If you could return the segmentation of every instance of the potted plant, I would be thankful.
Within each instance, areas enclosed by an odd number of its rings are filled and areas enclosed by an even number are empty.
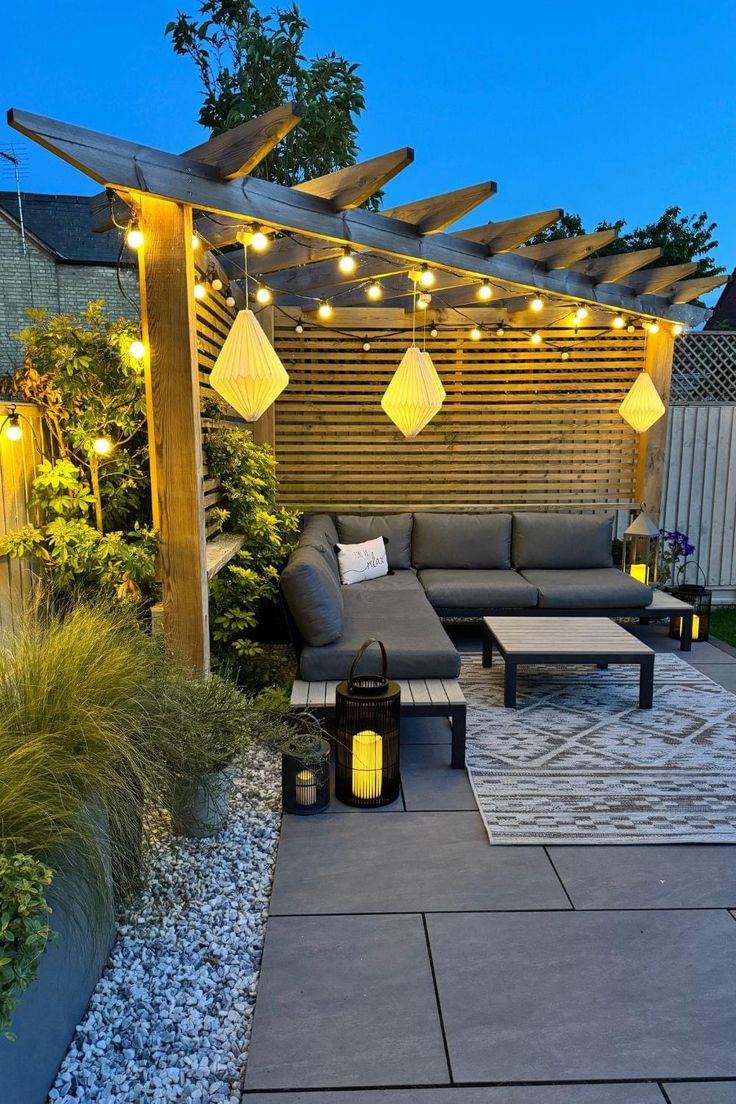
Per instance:
[[[0,851],[0,1035],[14,1041],[15,1037],[10,1029],[13,1010],[20,997],[37,978],[40,960],[53,933],[49,924],[51,909],[46,900],[46,892],[53,879],[53,871],[47,866],[31,856],[22,853],[8,854]]]

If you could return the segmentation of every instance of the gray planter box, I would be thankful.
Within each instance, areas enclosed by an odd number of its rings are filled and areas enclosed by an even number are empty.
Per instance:
[[[0,1038],[0,1098],[3,1104],[46,1104],[47,1096],[78,1024],[82,1019],[91,995],[104,968],[115,933],[113,900],[109,861],[109,848],[106,824],[99,823],[107,857],[108,880],[104,890],[104,904],[97,922],[90,922],[85,894],[75,889],[62,874],[56,879],[48,899],[53,911],[51,925],[58,937],[41,959],[38,979],[22,996],[13,1015],[12,1029],[17,1037],[15,1043]]]

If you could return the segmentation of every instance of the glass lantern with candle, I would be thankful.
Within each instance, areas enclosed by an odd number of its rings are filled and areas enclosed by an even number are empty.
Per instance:
[[[296,734],[284,747],[282,753],[282,804],[285,812],[300,815],[310,815],[321,811],[330,804],[330,748],[327,741],[313,735],[306,736]]]
[[[712,601],[712,590],[707,587],[707,579],[702,568],[696,563],[696,569],[699,577],[702,577],[702,583],[689,583],[679,580],[683,580],[689,564],[683,565],[678,573],[678,582],[672,589],[672,595],[692,606],[694,610],[692,628],[692,641],[705,641],[709,639],[710,620]],[[671,638],[680,639],[682,632],[682,617],[670,617],[669,634]]]
[[[646,511],[644,502],[642,503],[639,514],[624,532],[622,547],[622,569],[641,583],[647,584],[657,582],[657,544],[661,532]]]
[[[375,807],[391,803],[399,796],[400,784],[399,749],[400,743],[400,686],[387,678],[388,663],[386,649],[381,641],[370,639],[363,644],[353,662],[348,679],[340,683],[336,689],[335,735],[336,758],[335,790],[339,801],[352,806]],[[356,675],[356,667],[371,644],[377,644],[381,653],[381,674]]]

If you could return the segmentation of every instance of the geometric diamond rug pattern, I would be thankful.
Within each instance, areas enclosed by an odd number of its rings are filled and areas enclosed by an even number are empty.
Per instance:
[[[495,652],[492,669],[484,669],[479,656],[463,656],[460,680],[467,702],[467,768],[474,794],[492,844],[589,844],[736,843],[736,696],[673,654],[658,654],[655,661],[654,708],[638,709],[638,666],[616,665],[604,670],[579,665],[518,668],[517,710],[504,708],[503,661]]]

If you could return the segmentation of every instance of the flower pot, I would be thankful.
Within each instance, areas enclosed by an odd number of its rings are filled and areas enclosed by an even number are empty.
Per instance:
[[[177,781],[172,798],[171,808],[173,829],[176,834],[199,838],[210,836],[223,830],[227,821],[229,802],[234,773],[231,767],[223,770],[189,778],[182,778]]]

